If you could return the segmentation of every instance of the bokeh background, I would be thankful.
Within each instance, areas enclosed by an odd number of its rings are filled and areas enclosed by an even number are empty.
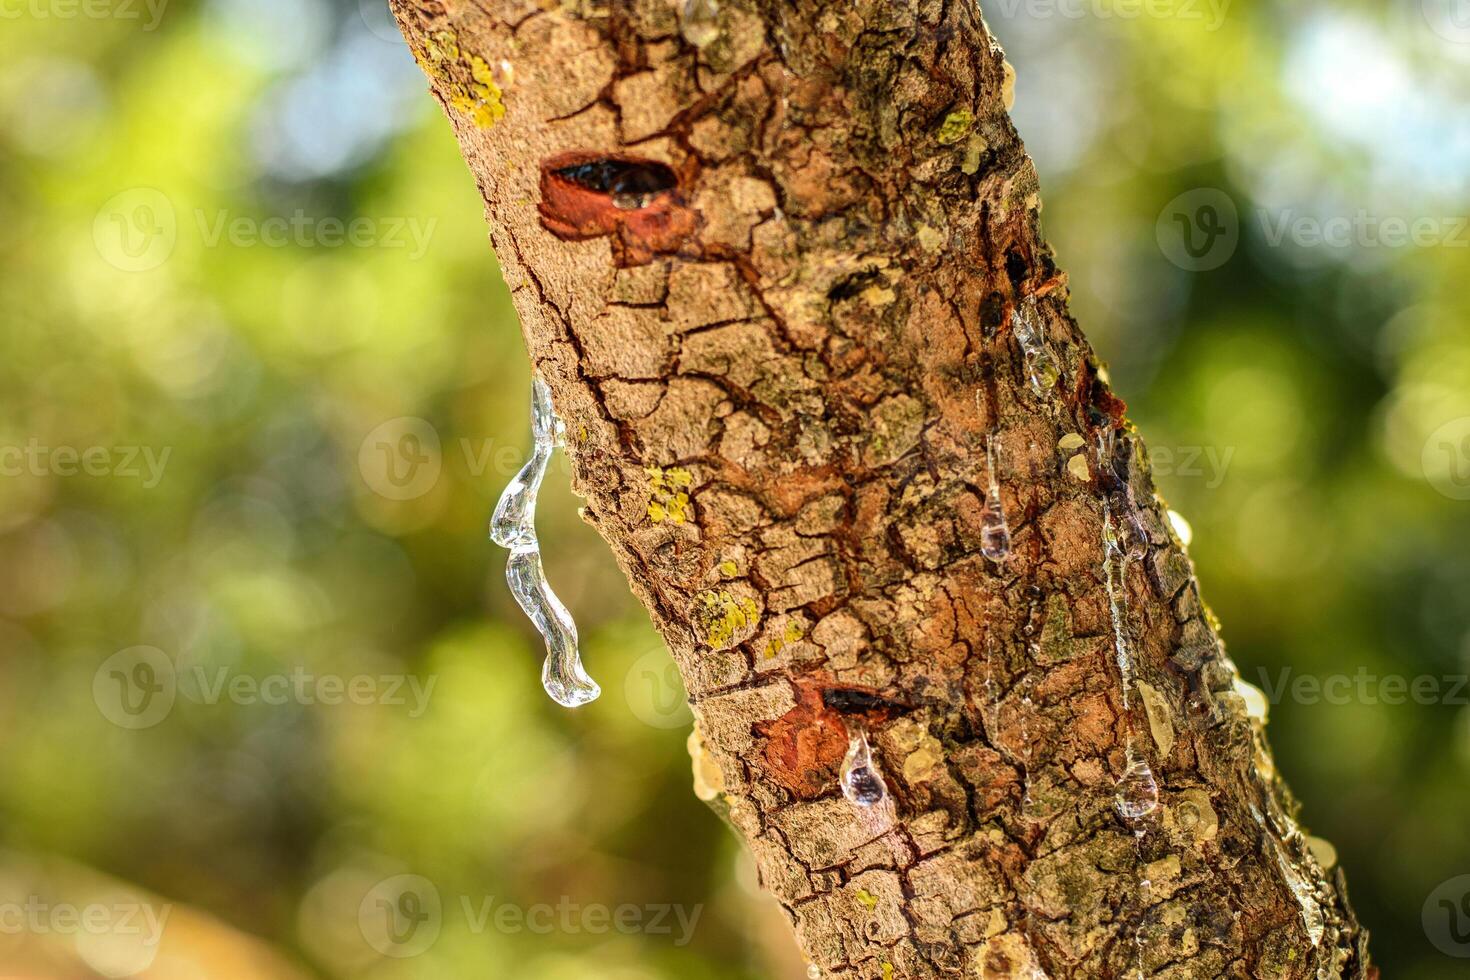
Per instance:
[[[554,463],[539,515],[551,580],[577,616],[603,700],[569,713],[539,691],[540,643],[508,597],[485,519],[528,447],[528,365],[468,172],[380,0],[4,0],[0,51],[0,976],[35,978],[447,977],[796,978],[806,973],[733,837],[692,795],[678,677],[602,545],[577,519],[564,463]],[[1073,280],[1074,306],[1151,447],[1162,492],[1192,525],[1201,581],[1245,678],[1272,693],[1270,735],[1312,832],[1335,844],[1387,978],[1463,977],[1470,937],[1470,532],[1470,4],[1195,0],[992,0],[984,8],[1018,72],[1015,119],[1041,171],[1048,232]],[[619,929],[586,909],[635,908],[640,929]],[[553,906],[552,929],[494,916]]]

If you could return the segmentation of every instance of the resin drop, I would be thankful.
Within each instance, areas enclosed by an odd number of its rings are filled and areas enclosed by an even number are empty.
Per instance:
[[[1028,380],[1034,392],[1043,394],[1052,389],[1060,377],[1060,370],[1044,336],[1044,327],[1037,312],[1034,300],[1028,300],[1025,308],[1019,308],[1012,314],[1012,324],[1014,332],[1023,354]]]
[[[1152,813],[1158,807],[1159,791],[1154,775],[1146,760],[1135,757],[1130,752],[1128,766],[1116,786],[1114,806],[1119,815],[1130,822],[1140,820]]]
[[[987,446],[988,483],[987,498],[982,516],[981,549],[985,557],[996,562],[1005,560],[1010,553],[1011,538],[995,472],[993,440]]]
[[[865,734],[859,733],[850,738],[849,747],[841,768],[841,783],[843,794],[851,802],[862,807],[870,807],[881,802],[886,797],[886,786],[871,756],[871,750]]]
[[[1110,612],[1116,662],[1122,685],[1122,704],[1126,710],[1129,704],[1129,692],[1133,682],[1132,654],[1129,639],[1126,601],[1127,593],[1126,580],[1128,556],[1114,518],[1111,504],[1104,500],[1104,573]]]
[[[490,537],[495,543],[510,550],[506,576],[513,597],[544,638],[547,654],[542,673],[543,686],[552,699],[567,707],[581,706],[599,697],[600,687],[587,675],[580,660],[577,631],[570,613],[551,589],[545,577],[535,525],[536,498],[554,448],[561,444],[564,428],[554,413],[549,389],[538,376],[532,386],[532,424],[533,444],[531,457],[507,486],[498,503],[490,523]]]
[[[720,33],[718,20],[719,8],[715,0],[686,0],[681,19],[681,33],[688,42],[696,47],[703,48],[718,38]]]

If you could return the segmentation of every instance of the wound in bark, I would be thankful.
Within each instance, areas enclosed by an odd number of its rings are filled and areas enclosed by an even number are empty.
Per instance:
[[[542,226],[562,240],[577,241],[612,236],[615,262],[620,267],[646,264],[657,254],[677,253],[690,241],[699,224],[697,213],[685,205],[679,190],[680,180],[674,169],[664,163],[640,158],[577,152],[556,155],[542,162],[540,215]]]
[[[894,715],[910,710],[910,706],[902,702],[894,700],[872,691],[858,688],[828,688],[822,692],[822,701],[825,706],[844,715],[862,715],[873,714]]]

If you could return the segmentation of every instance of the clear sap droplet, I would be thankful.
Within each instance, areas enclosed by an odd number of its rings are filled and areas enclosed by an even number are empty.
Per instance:
[[[1127,611],[1127,571],[1128,557],[1124,551],[1118,528],[1114,520],[1111,506],[1105,499],[1103,532],[1104,550],[1104,572],[1114,644],[1115,658],[1120,677],[1123,708],[1128,708],[1133,678],[1133,670]]]
[[[1004,561],[1009,555],[1011,543],[1010,533],[1002,505],[998,497],[993,497],[986,503],[982,521],[981,550],[985,557],[994,561]]]
[[[682,35],[692,45],[701,48],[711,43],[719,37],[720,32],[718,19],[719,7],[715,0],[686,0],[683,10],[681,28]]]
[[[1037,312],[1034,300],[1028,300],[1025,306],[1016,310],[1012,317],[1013,330],[1022,351],[1029,383],[1036,394],[1043,394],[1052,389],[1060,378],[1060,370],[1044,336],[1044,327]]]
[[[531,458],[504,490],[491,521],[490,536],[494,542],[511,550],[506,571],[507,582],[516,601],[544,638],[547,654],[543,669],[543,686],[555,702],[571,708],[585,704],[600,696],[600,688],[586,673],[580,660],[576,624],[545,578],[535,524],[536,499],[552,453],[565,429],[553,410],[549,389],[539,377],[533,379],[532,414],[533,449]]]
[[[860,806],[869,807],[881,802],[886,797],[886,786],[871,756],[871,750],[865,734],[860,733],[850,738],[848,751],[844,759],[841,771],[841,783],[844,796],[851,802]]]
[[[981,550],[985,557],[996,562],[1005,560],[1010,552],[1011,538],[995,472],[993,437],[987,442],[988,491],[982,517]]]
[[[1119,815],[1130,822],[1140,820],[1152,813],[1158,807],[1159,791],[1154,775],[1146,760],[1139,758],[1130,758],[1128,766],[1116,786],[1114,806]]]

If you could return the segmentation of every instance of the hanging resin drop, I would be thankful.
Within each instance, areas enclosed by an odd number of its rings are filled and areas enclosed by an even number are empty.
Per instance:
[[[1146,760],[1135,756],[1129,749],[1127,769],[1116,785],[1114,805],[1119,815],[1130,822],[1140,820],[1152,813],[1158,806],[1159,793],[1155,776]]]
[[[688,42],[698,48],[703,48],[718,38],[720,33],[718,19],[719,8],[715,0],[686,0],[681,19],[681,33]]]
[[[996,562],[1004,561],[1010,554],[1011,538],[995,472],[993,438],[987,442],[987,456],[988,478],[987,498],[982,515],[981,550],[985,557]]]
[[[587,675],[581,663],[575,621],[545,579],[535,524],[536,498],[555,446],[560,445],[564,429],[555,415],[548,386],[538,377],[533,379],[531,413],[533,444],[531,457],[507,486],[498,503],[490,523],[490,537],[495,543],[510,550],[506,576],[512,595],[543,637],[547,652],[542,674],[543,685],[549,696],[563,706],[576,707],[596,699],[601,693],[597,684]]]
[[[1035,393],[1044,394],[1052,389],[1060,377],[1060,370],[1044,336],[1044,326],[1041,321],[1034,300],[1027,300],[1025,305],[1016,309],[1012,316],[1013,332],[1022,351],[1029,383]]]
[[[886,796],[886,786],[871,756],[871,751],[865,733],[860,732],[850,738],[848,750],[841,769],[841,783],[843,794],[851,802],[862,807],[870,807],[881,802]]]

